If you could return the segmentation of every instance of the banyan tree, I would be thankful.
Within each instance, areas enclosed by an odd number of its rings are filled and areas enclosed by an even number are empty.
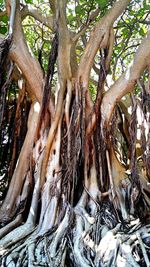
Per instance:
[[[150,112],[150,34],[148,30],[150,11],[149,1],[111,0],[68,0],[31,1],[8,0],[0,4],[0,169],[0,266],[50,266],[55,267],[150,266]]]

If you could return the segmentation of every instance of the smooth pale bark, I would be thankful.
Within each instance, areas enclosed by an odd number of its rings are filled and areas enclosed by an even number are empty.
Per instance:
[[[52,123],[49,132],[46,145],[44,159],[42,164],[41,173],[41,184],[42,186],[45,179],[46,174],[46,170],[49,158],[50,153],[56,133],[59,122],[64,111],[63,109],[64,95],[69,83],[70,85],[70,81],[72,77],[71,70],[70,61],[70,57],[71,43],[69,31],[68,31],[65,11],[66,9],[66,5],[65,1],[61,0],[59,0],[57,4],[57,8],[59,12],[59,17],[57,22],[58,26],[59,37],[58,40],[59,44],[58,49],[58,64],[59,84],[60,88],[59,90],[55,113],[53,122]]]
[[[70,54],[72,43],[68,29],[65,13],[67,0],[56,0],[57,4],[53,8],[58,10],[59,15],[58,22],[59,43],[58,54],[58,72],[60,88],[56,105],[54,118],[50,121],[51,125],[47,138],[47,132],[44,141],[41,134],[41,140],[36,141],[36,144],[33,150],[33,143],[38,115],[31,117],[27,134],[13,178],[5,201],[2,209],[4,213],[8,215],[15,206],[17,198],[20,194],[24,181],[27,181],[27,173],[29,165],[30,152],[34,156],[35,168],[33,168],[34,174],[34,188],[27,221],[24,225],[12,231],[0,241],[0,245],[7,249],[21,240],[24,242],[16,244],[19,246],[24,246],[24,252],[21,247],[18,251],[17,257],[15,254],[18,248],[14,247],[8,256],[6,261],[6,265],[14,265],[21,266],[22,260],[19,265],[15,261],[20,257],[20,251],[24,253],[22,257],[27,258],[28,266],[39,265],[41,264],[51,266],[64,266],[62,254],[64,243],[64,250],[66,250],[68,239],[72,238],[70,243],[74,257],[75,264],[84,267],[91,266],[94,257],[96,257],[96,266],[101,261],[105,261],[103,258],[107,258],[108,250],[104,243],[107,239],[99,240],[103,238],[101,224],[99,214],[101,218],[99,203],[103,203],[102,198],[105,192],[101,193],[98,184],[99,174],[97,170],[96,145],[93,140],[94,130],[91,134],[91,140],[83,145],[86,138],[84,128],[86,119],[84,115],[84,108],[86,109],[87,102],[81,103],[82,107],[76,101],[77,106],[72,105],[72,77],[76,77],[76,65],[72,73]],[[84,86],[87,85],[92,64],[99,47],[103,48],[112,44],[111,39],[111,24],[119,15],[124,9],[129,1],[117,1],[114,6],[95,28],[92,36],[87,46],[85,55],[83,57],[79,69],[79,78],[83,86],[75,88],[85,90]],[[33,77],[29,77],[30,70],[31,72],[29,54],[25,46],[24,40],[17,40],[19,32],[19,30],[14,37],[14,42],[19,48],[24,50],[23,55],[25,63],[22,68],[23,73],[30,85],[32,92],[40,102],[42,92],[42,88],[38,66],[34,60],[32,66],[34,69]],[[80,185],[83,183],[83,191],[76,207],[70,207],[70,197],[67,191],[71,187],[73,194],[79,194],[73,188],[76,179],[74,173],[70,175],[69,170],[71,167],[71,155],[76,160],[78,154],[80,160],[81,152],[83,152],[83,159],[84,169],[83,177],[78,176]],[[107,156],[107,162],[103,165],[108,168],[110,181],[106,187],[106,191],[109,187],[113,187],[119,188],[121,178],[123,181],[125,169],[120,166],[114,155],[111,155],[110,160]],[[77,138],[79,133],[79,143],[75,150],[79,149],[73,153],[74,147],[71,145],[72,137]],[[120,205],[123,218],[127,217],[124,211],[124,203],[122,199],[119,194]],[[27,240],[23,239],[34,230],[37,222],[39,231],[35,231]],[[39,243],[42,249],[38,253],[41,257],[41,261],[37,258],[37,253]],[[62,156],[69,151],[67,159],[61,159],[60,154],[62,151]],[[119,234],[115,243],[123,243]],[[115,239],[108,238],[108,247],[113,245],[110,243]],[[51,264],[56,260],[61,259],[60,264]],[[64,135],[70,134],[68,141],[65,141]],[[117,246],[114,258],[120,251]],[[132,68],[132,72],[135,80],[137,76]],[[71,113],[76,116],[74,120],[70,117]],[[66,148],[61,150],[64,140]],[[70,125],[75,127],[69,132]],[[57,228],[56,230],[51,228],[54,224]],[[78,165],[80,172],[83,165]],[[109,60],[113,49],[110,48],[110,52]],[[34,84],[34,79],[37,79],[37,85]],[[56,1],[50,0],[51,5]],[[68,143],[70,146],[70,152],[67,147]],[[107,100],[106,102],[104,108],[107,108]],[[67,162],[63,166],[63,160]],[[72,212],[75,216],[72,219]],[[79,108],[77,113],[75,108]],[[107,196],[111,192],[106,192]],[[62,217],[61,212],[65,212]],[[103,264],[107,266],[107,261]],[[22,60],[20,53],[19,58]],[[116,190],[118,194],[121,192]],[[43,129],[40,132],[42,135]]]
[[[28,125],[28,129],[24,143],[22,148],[20,154],[16,167],[16,168],[12,177],[6,197],[0,210],[0,220],[3,221],[8,220],[10,215],[10,218],[12,213],[13,215],[17,206],[18,197],[19,197],[23,184],[26,177],[29,166],[30,158],[32,152],[33,146],[36,130],[36,126],[38,121],[38,117],[39,113],[36,109],[38,104],[37,103],[32,105],[29,116]]]
[[[110,88],[105,94],[102,100],[101,107],[102,121],[104,126],[106,127],[108,126],[112,116],[114,108],[115,108],[117,102],[119,102],[122,97],[133,90],[138,80],[143,72],[150,64],[150,30],[147,35],[143,40],[136,53],[135,54],[133,61],[130,66],[127,70]],[[91,120],[90,120],[86,130],[87,135],[90,133],[95,125],[96,121],[96,115],[97,114],[93,113]]]
[[[23,74],[23,75],[26,79],[30,88],[36,99],[37,99],[40,103],[42,99],[43,79],[43,75],[42,70],[39,63],[35,58],[31,51],[29,51],[29,49],[26,43],[23,32],[22,27],[20,10],[19,3],[17,0],[17,4],[16,13],[14,26],[13,39],[12,45],[10,51],[10,59],[15,62]]]
[[[15,228],[19,226],[21,224],[22,220],[22,215],[21,214],[17,215],[17,216],[14,221],[12,221],[8,224],[2,228],[1,227],[0,234],[0,239],[2,239],[2,237],[3,237],[10,232]]]
[[[98,49],[102,48],[106,48],[109,40],[110,32],[111,29],[115,21],[121,14],[125,9],[129,3],[131,1],[129,0],[121,0],[116,2],[107,14],[101,19],[97,23],[92,32],[90,36],[89,42],[87,44],[79,66],[78,77],[79,81],[81,82],[83,87],[88,87],[88,83],[91,69],[93,65],[94,59]]]
[[[112,115],[114,109],[117,102],[119,102],[122,97],[133,90],[135,85],[146,67],[148,67],[150,63],[150,30],[147,35],[143,40],[136,53],[134,59],[132,63],[128,69],[111,87],[105,94],[102,101],[101,110],[102,117],[104,125],[108,125]]]
[[[47,169],[46,181],[43,188],[42,197],[41,212],[39,226],[39,230],[40,232],[44,232],[53,226],[56,218],[57,207],[58,203],[58,198],[55,196],[53,196],[54,192],[53,191],[54,189],[57,193],[61,191],[61,180],[59,177],[60,168],[59,164],[60,158],[61,135],[61,121],[60,121],[57,132],[56,136],[56,140],[53,144],[52,151],[51,155],[50,156],[49,163]],[[56,151],[54,155],[53,151]],[[56,187],[55,189],[55,185],[57,185]]]

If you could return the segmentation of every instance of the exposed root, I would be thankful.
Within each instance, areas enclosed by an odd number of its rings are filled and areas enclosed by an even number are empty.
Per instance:
[[[65,235],[67,230],[69,226],[69,221],[71,214],[71,208],[68,206],[66,210],[65,216],[64,217],[62,221],[57,230],[52,242],[49,248],[50,253],[50,257],[53,258],[55,258],[59,242],[61,241],[59,240],[62,240]]]
[[[0,239],[3,237],[15,228],[19,226],[21,224],[22,220],[22,215],[20,214],[14,219],[15,220],[11,222],[2,228],[0,230]]]
[[[39,236],[38,229],[33,229],[27,232],[27,224],[24,225],[18,228],[18,234],[20,228],[20,238],[17,238],[16,231],[12,231],[14,240],[14,242],[10,242],[10,234],[9,237],[9,243],[6,244],[7,240],[1,239],[1,244],[4,243],[3,250],[1,247],[1,266],[13,266],[17,267],[28,266],[48,266],[65,267],[69,258],[71,262],[71,266],[91,267],[108,266],[120,267],[123,263],[126,266],[149,266],[150,252],[150,225],[143,226],[137,221],[131,221],[125,229],[121,223],[117,224],[115,228],[111,229],[101,224],[101,220],[97,218],[98,212],[95,218],[92,218],[85,208],[78,206],[74,210],[68,205],[63,219],[59,226],[56,226],[49,231],[45,232],[43,235]],[[23,230],[26,234],[23,235]],[[75,221],[73,219],[73,212]],[[145,263],[145,265],[140,265]]]
[[[149,259],[147,253],[143,242],[141,238],[140,233],[137,232],[137,237],[142,251],[145,262],[147,267],[149,267],[150,265]]]
[[[0,244],[0,253],[3,254],[3,250],[13,245],[17,242],[18,242],[33,232],[34,228],[32,224],[27,223],[25,224],[21,226],[20,226],[12,231],[3,238],[1,239]]]

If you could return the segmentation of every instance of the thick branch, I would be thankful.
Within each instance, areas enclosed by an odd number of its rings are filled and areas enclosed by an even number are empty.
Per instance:
[[[96,54],[99,48],[105,48],[107,45],[109,37],[110,27],[111,29],[114,22],[124,10],[127,6],[130,1],[131,0],[123,0],[125,1],[119,0],[121,1],[117,1],[107,14],[101,19],[97,23],[94,29],[91,34],[89,41],[87,44],[85,51],[82,57],[79,69],[79,78],[83,85],[83,87],[87,87],[88,85],[88,81],[90,73],[94,60]],[[84,69],[84,74],[83,72]]]
[[[57,10],[58,14],[56,14],[57,19],[59,43],[58,50],[58,66],[59,80],[60,88],[58,96],[57,104],[54,119],[51,125],[51,127],[48,136],[45,151],[44,159],[42,163],[41,174],[41,185],[42,185],[45,179],[47,166],[50,153],[52,147],[53,141],[55,137],[60,119],[62,115],[63,109],[64,95],[68,84],[71,77],[70,56],[70,51],[71,47],[70,36],[67,26],[66,15],[66,0],[59,0],[57,3]]]
[[[16,8],[16,1],[11,1],[11,9],[9,21],[9,34],[11,35],[13,32],[14,23]]]
[[[66,14],[66,0],[60,0],[58,1],[57,2],[57,19],[58,23],[59,33],[60,37],[62,35],[64,35],[65,38],[65,35],[68,35],[67,21]]]
[[[126,94],[132,91],[134,87],[141,75],[145,68],[149,66],[150,62],[150,30],[148,34],[146,37],[145,37],[138,49],[136,53],[133,61],[128,70],[112,85],[109,91],[107,91],[102,101],[101,112],[103,117],[103,121],[107,126],[111,118],[113,110],[117,102]]]
[[[22,188],[24,181],[26,177],[29,166],[30,157],[32,150],[35,135],[37,122],[38,120],[38,113],[36,110],[37,105],[35,102],[31,107],[31,108],[28,121],[28,129],[24,143],[22,148],[21,151],[16,168],[12,177],[8,192],[4,202],[0,210],[0,218],[2,221],[6,219],[6,220],[13,215],[14,215],[17,204],[16,202]]]
[[[19,7],[19,2],[17,5],[17,9],[15,19],[14,29],[13,36],[13,43],[10,50],[10,56],[11,60],[15,62],[18,66],[22,72],[28,83],[33,93],[38,101],[40,102],[42,97],[43,78],[43,74],[40,65],[33,55],[29,51],[29,50],[25,41],[22,29],[21,22],[21,17]]]

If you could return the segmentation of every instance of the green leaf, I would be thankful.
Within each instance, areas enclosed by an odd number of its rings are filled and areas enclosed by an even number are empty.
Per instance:
[[[127,36],[129,33],[129,32],[128,28],[124,28],[123,30],[122,28],[122,32],[123,36]]]
[[[26,3],[32,4],[33,2],[33,0],[25,0]]]
[[[1,22],[2,20],[5,24],[8,20],[8,17],[5,15],[1,17]]]
[[[7,31],[7,27],[0,27],[0,32],[1,34],[5,34]]]
[[[146,32],[147,31],[143,28],[140,28],[139,32],[142,37],[144,37]]]
[[[76,10],[75,8],[76,14],[80,14],[78,15],[82,14],[83,10],[81,7],[82,6],[77,5],[79,6],[76,6]]]
[[[96,2],[101,6],[99,7],[103,8],[108,4],[108,0],[96,0]]]
[[[150,5],[146,5],[145,4],[144,9],[149,11],[150,9]]]

